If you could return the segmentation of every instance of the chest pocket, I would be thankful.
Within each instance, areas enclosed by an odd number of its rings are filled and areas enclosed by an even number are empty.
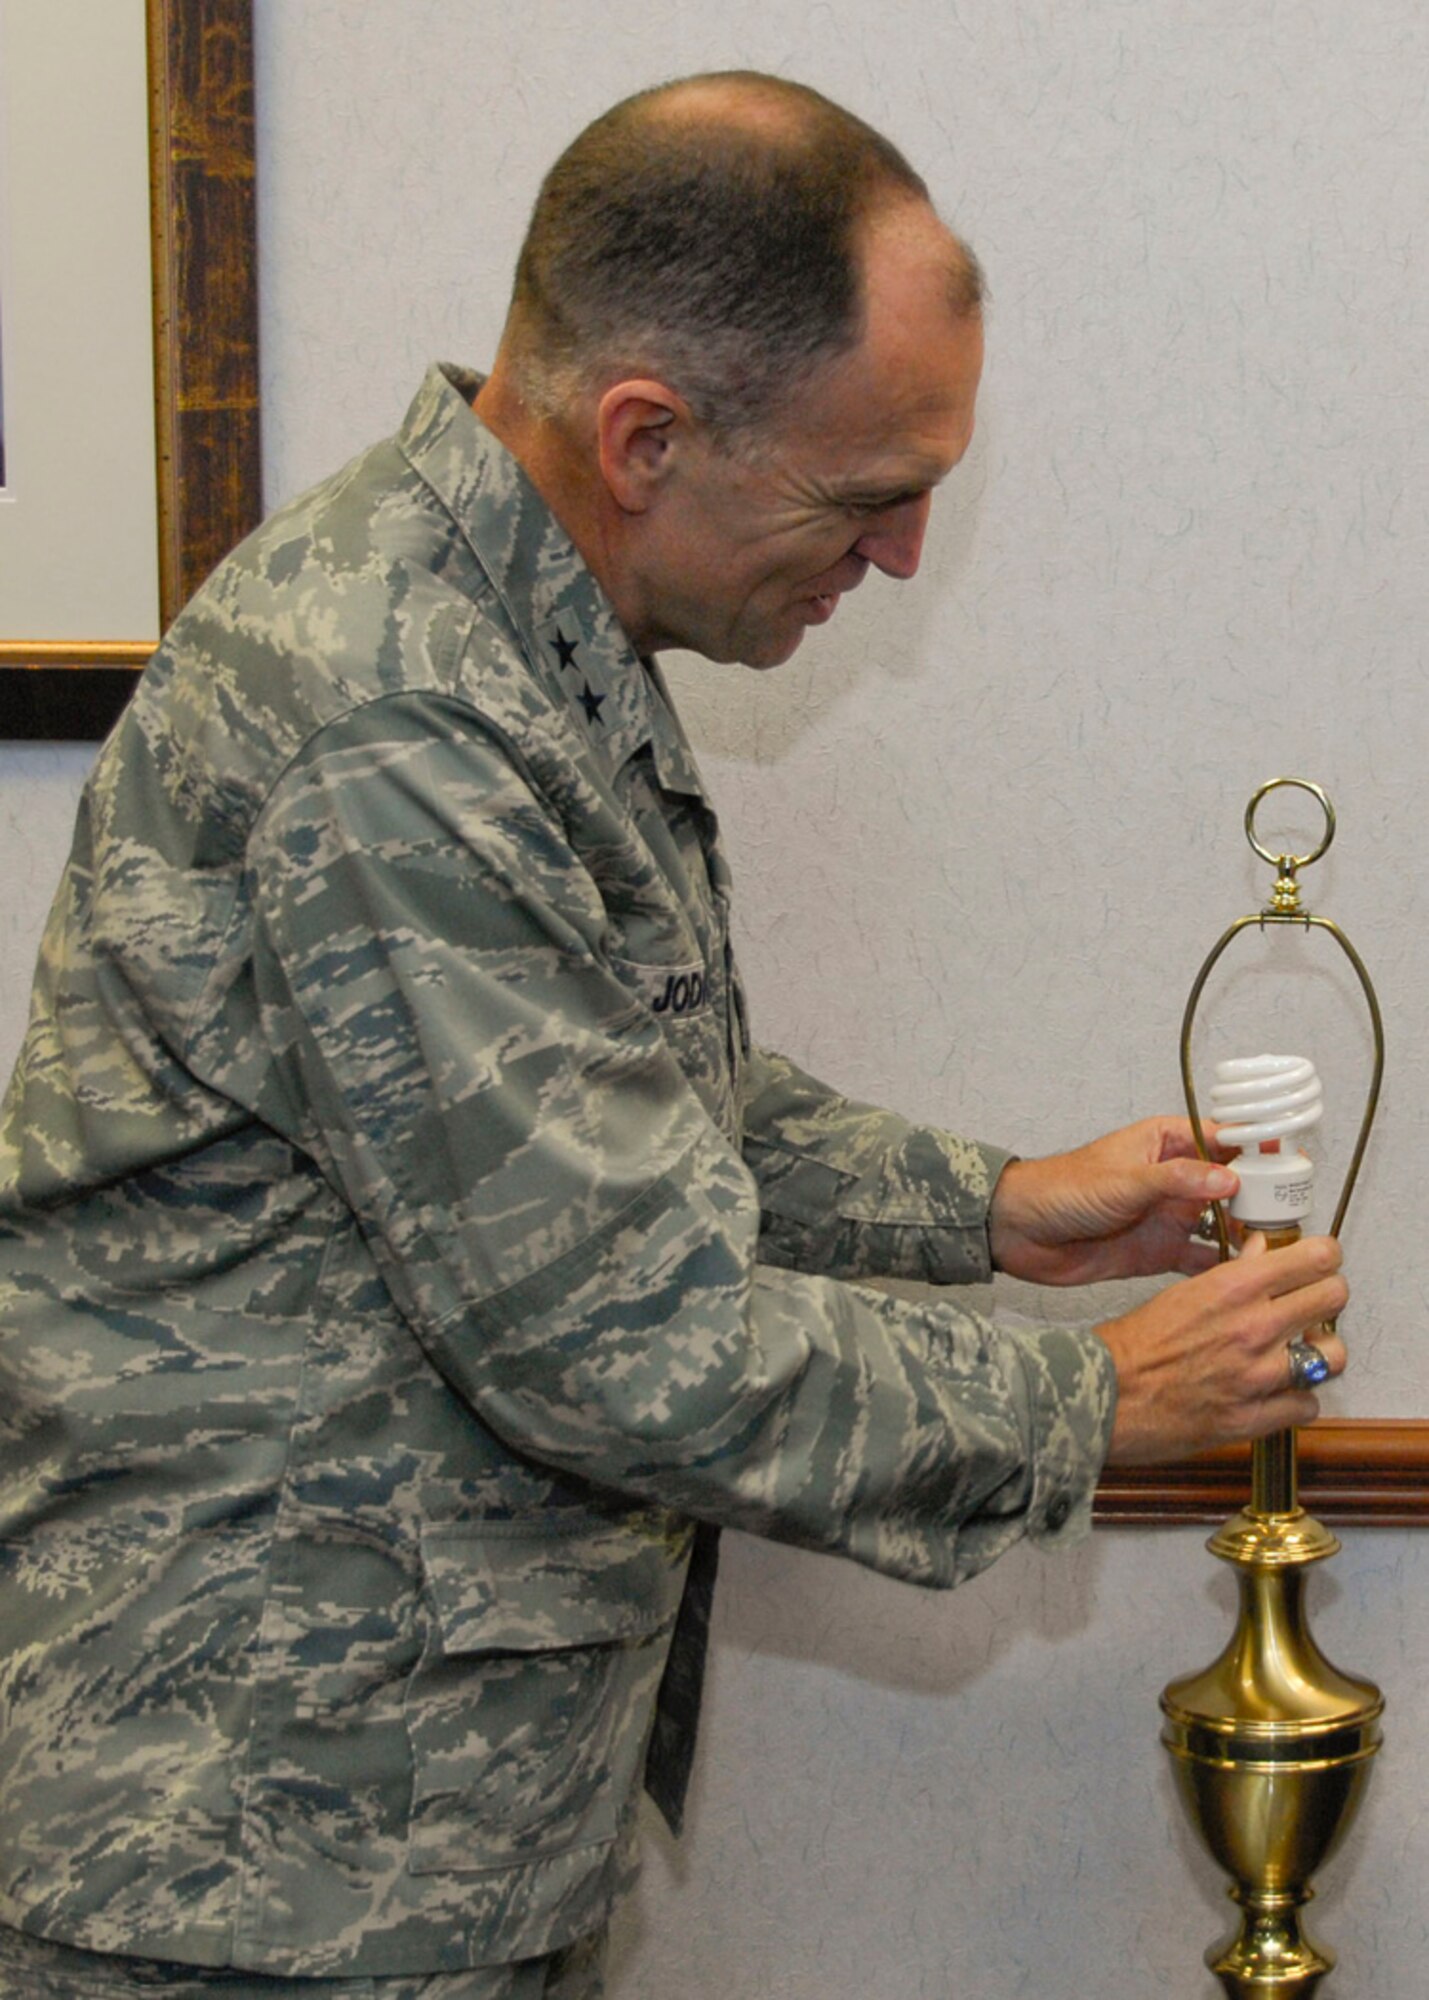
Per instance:
[[[737,1110],[741,1056],[736,1018],[732,1005],[727,953],[721,928],[720,949],[713,963],[703,958],[683,958],[677,963],[640,962],[612,954],[611,963],[619,978],[635,992],[660,1029],[681,1070],[715,1124],[731,1143],[738,1143]]]
[[[609,928],[607,944],[610,966],[660,1028],[685,1077],[724,1136],[733,1144],[739,1144],[740,1079],[744,1057],[743,1036],[729,936],[727,873],[717,851],[713,816],[701,800],[661,789],[647,751],[624,773],[628,811],[640,835],[641,879],[608,898]]]

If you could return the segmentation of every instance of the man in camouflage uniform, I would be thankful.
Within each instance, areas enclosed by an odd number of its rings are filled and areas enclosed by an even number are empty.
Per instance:
[[[885,1273],[948,1286],[1005,1269],[1056,1284],[1206,1263],[1186,1235],[1199,1206],[1234,1177],[1193,1159],[1184,1127],[1153,1120],[1060,1160],[1026,1161],[850,1103],[748,1041],[729,939],[729,883],[714,821],[653,657],[672,644],[762,667],[783,660],[869,568],[912,576],[933,488],[967,448],[981,356],[978,270],[892,147],[812,92],[740,76],[698,80],[620,106],[575,143],[543,188],[492,377],[434,368],[398,434],[277,515],[224,564],[176,623],[94,771],[47,935],[0,1154],[0,1995],[315,1993],[451,2000],[596,1995],[607,1913],[632,1876],[641,1777],[676,1824],[692,1742],[717,1527],[729,1524],[949,1588],[1023,1536],[1058,1545],[1083,1533],[1099,1467],[1305,1420],[1314,1398],[1288,1392],[1284,1343],[1345,1302],[1329,1242],[1204,1271],[1101,1329],[1014,1332],[947,1302],[905,1303],[846,1281]]]

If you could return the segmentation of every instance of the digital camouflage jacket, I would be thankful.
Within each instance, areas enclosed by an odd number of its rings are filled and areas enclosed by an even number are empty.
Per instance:
[[[477,377],[433,369],[399,434],[279,513],[224,563],[176,623],[95,768],[43,946],[32,1016],[0,1137],[0,1920],[87,1948],[309,1976],[437,1969],[543,1953],[600,1922],[632,1872],[634,1806],[696,1522],[738,1527],[947,1588],[1025,1535],[1064,1540],[1084,1529],[1115,1395],[1105,1348],[1084,1332],[1012,1333],[973,1313],[856,1288],[849,1278],[985,1279],[988,1201],[1003,1155],[847,1101],[747,1043],[728,937],[728,881],[712,815],[657,672],[634,655],[598,587],[520,470],[471,413]]]

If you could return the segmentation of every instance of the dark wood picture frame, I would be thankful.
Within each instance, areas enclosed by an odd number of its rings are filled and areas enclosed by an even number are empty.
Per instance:
[[[257,521],[261,513],[252,36],[252,0],[146,0],[150,120],[150,166],[160,625],[164,628],[204,576]],[[95,740],[108,733],[151,649],[148,645],[98,638],[83,642],[0,641],[0,739]]]

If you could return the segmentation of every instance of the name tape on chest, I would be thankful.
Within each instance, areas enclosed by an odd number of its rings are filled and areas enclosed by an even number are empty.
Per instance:
[[[705,965],[701,962],[678,967],[660,966],[635,966],[627,963],[623,969],[626,977],[636,984],[643,998],[657,1017],[668,1020],[686,1019],[704,1010],[709,1001],[709,981]]]

